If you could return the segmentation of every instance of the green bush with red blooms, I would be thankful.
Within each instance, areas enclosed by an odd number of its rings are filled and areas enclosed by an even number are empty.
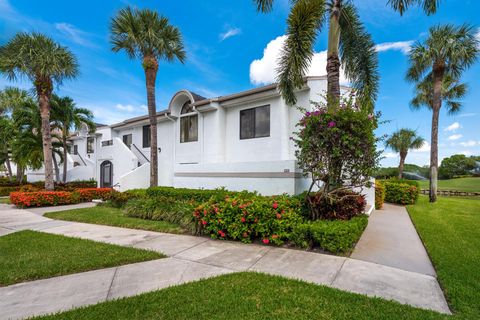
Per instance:
[[[247,243],[257,240],[261,241],[265,244],[273,243],[279,245],[288,240],[290,233],[295,225],[299,223],[303,220],[299,213],[300,203],[292,197],[285,196],[266,197],[244,192],[246,193],[239,193],[233,196],[227,196],[223,199],[212,199],[196,208],[193,214],[197,234],[202,234],[209,235],[214,238],[237,240]]]
[[[110,198],[112,193],[117,192],[109,188],[89,188],[87,189],[79,189],[73,192],[65,191],[44,191],[22,192],[14,192],[10,193],[10,202],[16,206],[24,208],[31,207],[52,206],[74,204],[82,202],[88,202],[94,199],[101,199],[105,200]]]

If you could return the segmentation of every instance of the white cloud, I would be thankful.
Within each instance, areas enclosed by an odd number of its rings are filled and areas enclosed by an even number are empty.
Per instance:
[[[254,60],[250,65],[250,82],[256,85],[275,83],[276,81],[278,62],[282,48],[288,36],[283,35],[269,42],[264,50],[262,58]],[[326,74],[327,55],[327,51],[315,52],[311,64],[306,74],[308,76],[318,76]],[[343,72],[341,72],[340,81],[343,84],[347,84],[347,80]]]
[[[477,146],[475,145],[480,144],[480,142],[479,142],[472,140],[468,140],[470,141],[462,142],[458,143],[462,146],[467,147]]]
[[[55,28],[59,31],[66,37],[73,42],[83,46],[90,47],[95,47],[95,45],[87,39],[87,33],[68,23],[63,22],[61,23],[57,23],[55,24]]]
[[[231,28],[225,32],[220,34],[219,35],[220,41],[223,41],[231,37],[241,34],[241,29],[236,27],[235,28]]]
[[[147,106],[143,105],[141,105],[138,107],[128,104],[129,105],[117,104],[115,107],[117,110],[122,111],[129,113],[131,113],[138,112],[140,109],[142,112],[148,110]]]
[[[463,137],[462,136],[461,134],[455,134],[450,136],[449,135],[448,140],[451,141],[457,140]]]
[[[459,122],[455,122],[449,126],[443,130],[448,132],[452,131],[450,132],[454,132],[458,129],[461,128],[461,124],[460,126]]]
[[[387,51],[392,50],[400,51],[405,54],[408,54],[411,48],[413,41],[400,41],[396,42],[389,42],[381,43],[376,45],[375,48],[377,52],[383,52]]]
[[[412,150],[412,152],[417,153],[421,153],[430,152],[431,147],[429,143],[426,141],[425,141],[421,148]]]
[[[388,158],[397,158],[398,156],[398,154],[393,152],[387,152],[389,153],[385,153],[384,152],[383,157]]]
[[[475,113],[464,113],[457,116],[458,117],[472,117],[478,115]]]

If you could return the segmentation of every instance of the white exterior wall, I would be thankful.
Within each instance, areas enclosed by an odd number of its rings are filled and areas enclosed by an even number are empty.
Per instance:
[[[221,187],[236,191],[245,190],[255,190],[264,195],[269,195],[285,193],[294,194],[307,190],[310,185],[309,179],[302,176],[296,165],[294,144],[291,138],[302,115],[297,108],[287,106],[276,90],[271,89],[222,101],[213,101],[208,104],[194,107],[194,111],[198,116],[198,141],[180,144],[180,109],[186,101],[193,101],[192,95],[187,91],[179,91],[172,99],[167,116],[159,116],[157,125],[159,165],[158,171],[159,185],[168,186],[211,189]],[[120,190],[147,187],[149,183],[149,170],[150,148],[142,148],[142,127],[148,124],[148,119],[141,118],[134,121],[122,123],[111,128],[102,128],[98,132],[94,157],[96,179],[100,181],[100,164],[107,159],[113,163],[113,182]],[[240,140],[240,110],[258,107],[270,105],[270,137]],[[327,89],[326,79],[316,78],[307,80],[305,88],[297,92],[297,105],[309,109],[311,108],[310,101],[321,101]],[[143,159],[134,148],[130,149],[123,144],[122,137],[126,134],[132,134],[132,142],[148,160]],[[75,141],[79,146],[79,152],[86,152],[86,138]],[[113,146],[101,147],[101,141],[113,139]],[[372,190],[365,190],[369,203],[373,203]]]

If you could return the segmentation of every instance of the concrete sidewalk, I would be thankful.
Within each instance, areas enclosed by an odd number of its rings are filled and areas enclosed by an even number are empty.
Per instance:
[[[433,276],[437,276],[421,240],[405,208],[406,207],[389,204],[384,204],[383,209],[375,211],[370,217],[368,225],[350,258],[372,262],[405,270]]]
[[[146,248],[167,254],[170,258],[42,280],[24,283],[0,288],[0,318],[19,318],[64,310],[120,297],[131,296],[136,294],[221,274],[240,271],[255,271],[303,280],[347,291],[374,296],[444,313],[450,313],[442,292],[434,276],[364,261],[303,251],[225,241],[215,241],[205,238],[182,235],[166,234],[146,231],[51,220],[23,210],[0,206],[0,228],[7,228],[11,231],[29,229],[127,246]]]

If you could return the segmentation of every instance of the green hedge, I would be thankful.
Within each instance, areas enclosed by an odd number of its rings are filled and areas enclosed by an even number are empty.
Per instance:
[[[395,181],[386,180],[382,183],[385,187],[385,201],[391,203],[406,205],[409,204],[414,204],[417,200],[419,196],[419,187],[411,184],[395,182]]]
[[[16,192],[20,190],[20,187],[18,186],[3,186],[1,187],[0,188],[0,196],[9,196],[11,192]]]
[[[385,200],[385,187],[381,181],[377,180],[375,183],[375,209],[377,209],[378,210],[382,208]]]
[[[368,223],[368,217],[365,215],[359,215],[347,221],[335,220],[319,220],[296,225],[290,235],[290,241],[295,245],[302,248],[313,248],[317,247],[323,250],[335,253],[346,253],[350,252],[358,241]]]
[[[163,187],[152,187],[147,189],[146,193],[148,197],[158,197],[162,196],[175,198],[179,200],[193,200],[199,203],[205,202],[209,200],[213,196],[223,198],[227,195],[232,195],[236,193],[222,189],[216,189],[212,190],[206,189],[189,189],[185,188]]]

